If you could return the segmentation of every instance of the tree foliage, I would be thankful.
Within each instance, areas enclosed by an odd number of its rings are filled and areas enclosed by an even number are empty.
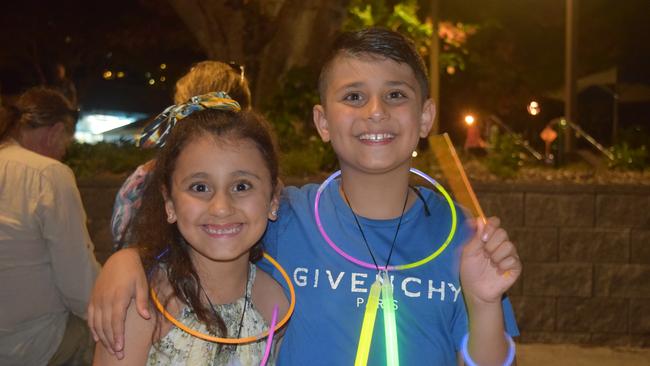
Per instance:
[[[370,1],[358,0],[353,0],[349,7],[349,15],[344,24],[344,29],[353,30],[371,26],[383,26],[406,35],[413,40],[418,50],[425,60],[429,59],[432,37],[434,33],[432,18],[421,19],[419,2],[415,0],[406,0],[397,2],[390,6],[386,0],[374,0]],[[468,51],[466,46],[468,37],[476,33],[479,28],[475,25],[458,22],[442,21],[438,23],[437,35],[442,41],[442,49],[439,55],[439,62],[441,70],[450,74],[455,73],[457,69],[465,70],[465,61]]]

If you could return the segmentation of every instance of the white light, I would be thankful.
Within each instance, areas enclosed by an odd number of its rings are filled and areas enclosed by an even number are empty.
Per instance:
[[[465,123],[468,125],[472,125],[475,121],[475,120],[474,116],[470,115],[466,115],[464,119]]]
[[[414,157],[414,158],[418,156],[418,155],[417,151],[413,151],[412,153],[412,157]]]
[[[137,113],[130,113],[111,111],[100,111],[92,113],[83,113],[76,127],[75,138],[81,142],[94,143],[99,141],[103,141],[103,134],[108,131],[130,124],[146,116],[145,114]]]
[[[538,102],[533,100],[527,106],[527,110],[529,113],[530,114],[534,116],[539,114],[541,112],[541,108]]]

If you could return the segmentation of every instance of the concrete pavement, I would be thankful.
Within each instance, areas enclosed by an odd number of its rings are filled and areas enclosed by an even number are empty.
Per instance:
[[[650,348],[597,347],[585,347],[576,345],[558,344],[560,345],[538,344],[517,344],[517,356],[518,366],[634,366],[650,366]]]

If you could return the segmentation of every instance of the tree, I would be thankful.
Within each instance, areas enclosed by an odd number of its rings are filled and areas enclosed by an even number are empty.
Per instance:
[[[281,80],[292,68],[317,65],[323,58],[334,35],[341,27],[349,0],[218,0],[168,0],[210,59],[233,61],[246,66],[247,76],[251,82],[254,102],[257,106],[266,104],[279,90]]]
[[[350,16],[344,24],[345,28],[350,30],[371,26],[383,26],[404,34],[413,40],[416,47],[426,61],[430,52],[431,40],[434,33],[431,19],[421,20],[419,15],[420,9],[418,0],[407,0],[394,2],[392,7],[384,0],[374,0],[370,1],[358,0],[353,0],[350,6]],[[465,70],[465,57],[468,52],[465,46],[469,36],[475,34],[477,30],[476,25],[468,25],[460,22],[440,21],[436,31],[437,37],[442,40],[442,50],[439,54],[439,61],[440,69],[450,74],[455,73],[457,69]]]

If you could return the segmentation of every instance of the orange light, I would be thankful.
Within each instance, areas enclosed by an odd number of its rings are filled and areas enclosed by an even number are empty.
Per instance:
[[[475,119],[473,115],[466,115],[464,118],[465,123],[469,126],[473,125],[475,121]]]

